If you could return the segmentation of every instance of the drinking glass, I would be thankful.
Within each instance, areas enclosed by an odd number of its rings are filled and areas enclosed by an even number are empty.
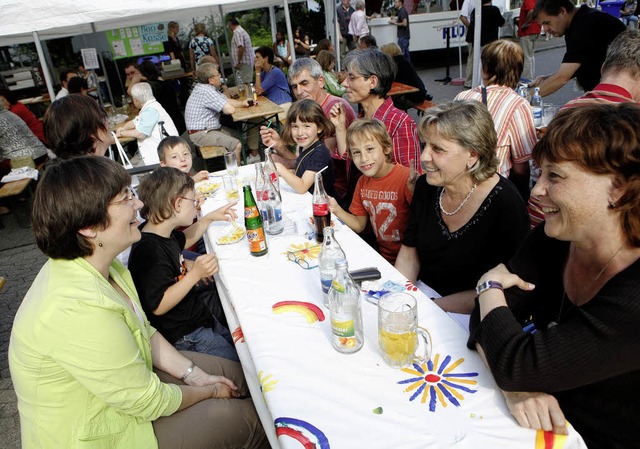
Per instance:
[[[558,110],[557,107],[552,104],[549,103],[544,106],[543,113],[543,124],[546,128],[552,120],[556,114]]]
[[[246,88],[244,84],[239,84],[238,87],[239,100],[242,101],[246,100],[247,99]]]
[[[426,362],[430,357],[432,344],[429,332],[425,329],[418,326],[417,305],[415,298],[408,294],[402,293],[390,293],[382,296],[378,303],[378,333],[379,345],[383,359],[387,365],[398,368],[409,365],[415,361]],[[423,349],[418,354],[419,342],[419,336],[423,341]]]
[[[234,176],[238,174],[238,167],[236,155],[234,152],[225,152],[224,157],[225,165],[227,170],[227,174],[232,175]]]
[[[235,175],[223,175],[223,182],[226,194],[227,200],[230,201],[235,201],[239,200],[239,196],[237,179]]]

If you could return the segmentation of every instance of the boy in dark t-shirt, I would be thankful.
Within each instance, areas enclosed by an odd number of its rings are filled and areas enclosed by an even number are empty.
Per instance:
[[[221,322],[226,322],[212,276],[218,271],[218,261],[214,254],[200,255],[192,264],[186,265],[181,250],[197,241],[212,221],[234,219],[233,202],[204,216],[195,223],[191,224],[196,215],[194,181],[186,174],[175,168],[161,167],[142,179],[138,192],[144,204],[141,214],[147,221],[141,225],[142,238],[132,248],[128,265],[143,307],[152,325],[158,329],[164,337],[178,349],[200,352],[239,361],[229,330]],[[175,230],[179,227],[190,225],[184,232]],[[197,286],[202,279],[204,285]]]

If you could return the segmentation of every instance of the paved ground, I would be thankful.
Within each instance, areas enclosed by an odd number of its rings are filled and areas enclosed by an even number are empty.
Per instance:
[[[0,250],[0,276],[7,278],[7,283],[0,295],[0,448],[13,449],[20,449],[19,419],[16,406],[16,399],[10,377],[7,356],[9,338],[14,317],[24,295],[46,259],[25,235],[24,230],[19,229],[12,215],[0,217],[5,227],[0,231],[1,248],[15,246],[11,249]],[[560,39],[552,39],[548,41],[542,40],[536,60],[536,73],[541,74],[553,73],[560,64],[564,51],[564,41]],[[445,69],[437,67],[419,70],[420,75],[437,104],[453,99],[463,88],[459,86],[443,85],[434,81],[444,77]],[[544,100],[560,105],[579,95],[570,85]],[[451,69],[451,76],[455,78],[459,76],[457,65]],[[437,65],[437,63],[421,64],[417,59],[417,65]]]

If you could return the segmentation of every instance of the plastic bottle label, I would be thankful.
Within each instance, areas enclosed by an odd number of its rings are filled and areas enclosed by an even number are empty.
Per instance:
[[[316,216],[321,216],[328,215],[329,211],[329,207],[328,203],[314,203],[313,206],[313,215]]]
[[[280,209],[275,209],[274,212],[275,217],[275,221],[278,222],[282,220],[282,210]]]
[[[277,180],[277,175],[275,171],[273,171],[269,173],[269,177],[272,183],[275,183]]]
[[[334,279],[331,284],[331,285],[333,288],[335,290],[340,293],[345,293],[345,287],[336,281]]]
[[[342,320],[331,318],[331,323],[332,333],[338,338],[338,342],[341,347],[350,348],[355,347],[357,342],[355,335],[355,324],[353,319],[347,320]]]
[[[254,218],[259,216],[260,214],[256,206],[253,206],[249,207],[245,207],[244,215],[246,219]]]
[[[265,237],[264,232],[262,227],[255,229],[251,230],[247,230],[246,235],[247,233],[247,238],[249,242],[249,247],[251,252],[254,253],[260,252],[266,249]]]

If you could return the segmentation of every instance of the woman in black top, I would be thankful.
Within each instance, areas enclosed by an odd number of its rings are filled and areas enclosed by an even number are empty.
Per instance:
[[[429,110],[419,125],[420,138],[426,143],[421,156],[422,167],[425,174],[419,178],[416,185],[404,241],[394,266],[412,282],[420,280],[442,295],[436,302],[443,310],[469,314],[473,308],[474,290],[478,275],[501,261],[505,262],[513,256],[528,230],[528,217],[525,205],[514,186],[506,179],[497,174],[497,157],[495,151],[497,138],[492,119],[485,106],[476,101],[454,101]]]
[[[500,265],[484,274],[478,282],[479,296],[471,318],[469,347],[481,348],[499,387],[503,389],[507,404],[521,426],[567,434],[566,419],[580,433],[589,448],[639,448],[636,428],[640,407],[640,394],[636,387],[640,381],[640,339],[637,334],[640,317],[640,136],[636,125],[640,122],[640,107],[626,103],[618,105],[594,105],[564,110],[552,122],[532,155],[543,171],[532,193],[539,198],[546,221],[536,228],[507,266]]]

